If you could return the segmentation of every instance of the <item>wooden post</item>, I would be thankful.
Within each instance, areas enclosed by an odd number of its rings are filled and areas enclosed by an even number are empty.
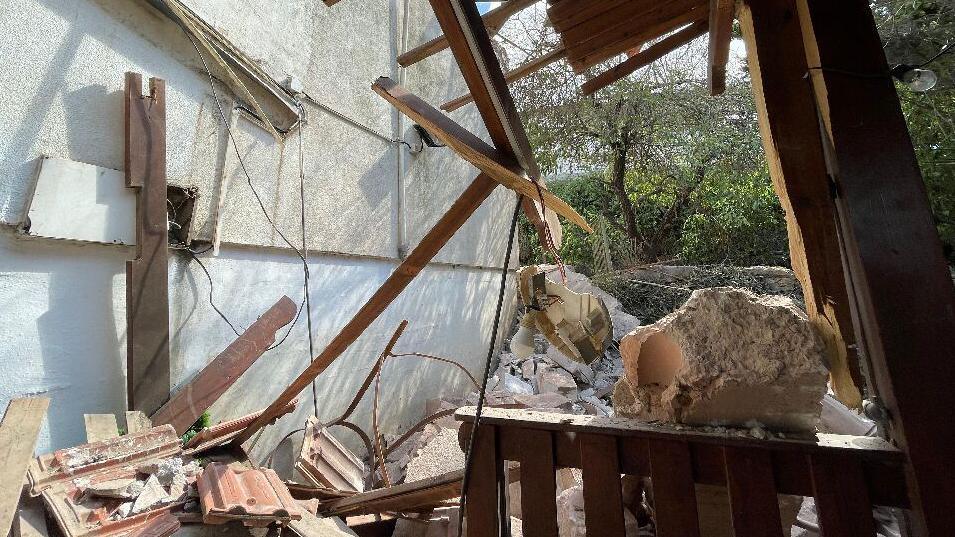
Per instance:
[[[126,294],[127,302],[127,404],[129,409],[151,414],[170,397],[168,281],[168,247],[167,216],[165,83],[162,79],[150,78],[150,95],[142,96],[142,78],[138,73],[127,72],[125,80],[125,170],[126,186],[136,190],[137,198],[136,221],[136,258],[127,262]]]
[[[888,411],[890,436],[907,452],[909,490],[918,530],[927,535],[949,535],[955,524],[955,511],[950,507],[955,496],[955,467],[948,456],[955,440],[950,414],[955,405],[955,293],[912,146],[870,8],[865,0],[796,0],[811,81],[823,126],[830,174],[834,177],[845,246],[845,254],[857,312],[877,394]]]
[[[860,388],[863,382],[854,346],[855,340],[828,173],[811,85],[806,78],[807,67],[794,0],[744,1],[738,14],[745,45],[764,149],[775,189],[786,215],[792,268],[802,285],[808,316],[827,346],[832,385],[837,397],[848,406],[858,409],[861,405]]]

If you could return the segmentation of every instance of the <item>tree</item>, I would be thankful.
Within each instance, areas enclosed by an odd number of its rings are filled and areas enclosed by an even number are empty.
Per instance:
[[[589,182],[593,188],[567,187],[560,194],[573,198],[576,193],[604,190],[605,196],[586,196],[600,205],[576,205],[585,215],[605,220],[613,243],[618,251],[618,264],[649,262],[678,256],[689,262],[786,262],[785,225],[763,161],[753,99],[743,72],[734,73],[725,96],[710,98],[705,86],[705,42],[698,40],[655,64],[588,97],[580,96],[579,85],[583,80],[561,61],[511,86],[544,172],[570,182]],[[501,34],[510,68],[542,55],[557,45],[556,37],[543,21],[543,11],[530,9],[519,17],[520,22]],[[583,240],[570,231],[562,253],[565,258],[583,258]],[[576,262],[595,266],[594,260],[580,259]],[[560,180],[552,188],[561,190]]]

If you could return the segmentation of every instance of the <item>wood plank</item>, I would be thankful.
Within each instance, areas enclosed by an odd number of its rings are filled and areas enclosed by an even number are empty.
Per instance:
[[[724,459],[734,532],[737,537],[782,537],[782,526],[770,454],[765,450],[729,447],[724,447]]]
[[[521,510],[523,535],[527,537],[554,537],[558,535],[556,500],[556,471],[552,438],[549,432],[537,430],[528,430],[521,433],[521,453],[520,464]]]
[[[550,424],[543,421],[501,419],[492,412],[491,422],[498,426],[499,451],[504,460],[519,460],[521,433],[534,428],[550,431],[554,440],[555,464],[560,468],[579,468],[581,464],[579,438],[581,432],[604,433],[618,437],[621,471],[626,474],[650,478],[649,441],[665,440],[689,444],[694,481],[699,484],[726,486],[723,446],[732,446],[765,449],[771,452],[777,491],[782,494],[811,496],[813,492],[807,455],[811,453],[845,454],[860,460],[873,504],[906,508],[909,504],[905,487],[904,460],[901,453],[883,440],[874,438],[822,434],[816,442],[772,439],[766,441],[690,431],[678,431],[671,428],[618,427],[603,421],[587,425],[582,421],[562,424],[559,419]],[[458,419],[464,419],[462,430],[470,430],[471,409],[466,407]]]
[[[708,24],[707,20],[699,20],[694,22],[689,26],[655,43],[649,47],[635,54],[626,60],[591,79],[582,84],[581,90],[584,95],[589,95],[631,74],[637,70],[653,62],[698,37],[707,31]]]
[[[580,437],[580,452],[585,514],[586,535],[592,537],[621,537],[625,535],[621,484],[619,459],[617,453],[616,439],[612,436],[593,434],[587,434]]]
[[[362,514],[390,511],[399,511],[416,507],[433,505],[445,500],[456,498],[460,495],[463,470],[458,470],[425,479],[351,495],[347,497],[322,503],[319,507],[320,512],[326,516]]]
[[[849,279],[860,325],[860,338],[870,362],[874,388],[891,417],[890,435],[906,452],[911,465],[909,482],[917,534],[944,535],[955,526],[955,510],[950,507],[955,494],[955,469],[944,447],[955,445],[955,427],[938,427],[938,409],[955,406],[955,359],[955,291],[893,82],[889,77],[849,76],[838,70],[867,73],[888,73],[888,68],[872,13],[865,0],[796,0],[813,88],[822,121],[830,173],[838,193],[838,212],[841,219]]]
[[[862,468],[858,461],[842,456],[810,455],[810,462],[816,508],[820,527],[824,536],[856,535],[871,536],[876,535],[873,513]]]
[[[127,401],[130,409],[152,413],[168,399],[170,390],[168,279],[168,247],[167,216],[165,81],[150,77],[150,95],[142,95],[142,76],[128,71],[125,78],[124,116],[125,120],[125,184],[136,191],[136,258],[127,261],[126,274]]]
[[[84,421],[87,443],[92,443],[115,438],[119,436],[118,426],[115,414],[84,414]]]
[[[476,434],[473,451],[470,455],[472,465],[467,489],[464,493],[465,504],[464,506],[468,537],[497,537],[500,524],[498,514],[498,476],[504,460],[498,458],[495,427],[480,425]]]
[[[217,399],[276,341],[276,332],[294,319],[298,307],[288,296],[283,296],[268,310],[263,314],[241,335],[211,361],[152,416],[152,422],[157,425],[169,423],[176,429],[177,434],[184,434]]]
[[[126,434],[133,434],[139,432],[144,431],[153,427],[151,420],[142,411],[125,411],[126,425]]]
[[[655,513],[656,535],[660,537],[699,537],[700,533],[696,494],[688,444],[682,442],[657,440],[649,442],[649,454]]]
[[[511,156],[525,173],[543,184],[543,179],[518,111],[515,105],[487,30],[483,25],[475,3],[469,0],[429,0],[444,34],[448,37],[450,47],[487,130],[492,144],[503,154]],[[561,231],[556,229],[548,234],[548,225],[559,227],[554,212],[542,207],[543,215],[536,207],[531,198],[525,198],[522,204],[523,211],[536,230],[541,244],[546,250],[549,246],[547,236],[551,235],[559,247]]]
[[[657,7],[635,20],[621,21],[602,32],[594,38],[582,43],[563,42],[568,50],[568,61],[577,73],[581,73],[588,68],[619,54],[678,29],[697,20],[708,18],[708,0],[674,0],[670,2],[659,3]]]
[[[506,154],[500,152],[434,108],[387,77],[380,77],[373,86],[374,90],[400,111],[425,128],[436,138],[452,149],[460,156],[506,187],[534,200],[542,198],[544,205],[590,233],[592,230],[586,220],[569,205],[555,196],[544,188],[538,189],[533,183],[520,174],[520,167]]]
[[[855,341],[832,192],[812,89],[805,81],[807,66],[794,0],[766,0],[759,2],[745,2],[741,5],[739,18],[746,49],[763,146],[775,190],[786,216],[792,267],[802,286],[808,318],[826,343],[831,382],[836,396],[849,407],[860,407],[862,380],[855,348]]]
[[[720,95],[725,91],[726,83],[726,65],[728,61],[735,13],[736,0],[710,0],[709,19],[708,76],[708,85],[711,95]]]
[[[555,3],[547,9],[547,16],[556,32],[560,33],[585,22],[607,11],[626,4],[632,0],[566,0]]]
[[[510,0],[484,14],[481,18],[484,25],[490,33],[497,33],[506,21],[515,14],[538,1],[539,0]],[[443,34],[398,56],[397,61],[400,66],[407,67],[431,56],[448,48],[449,44],[447,39]]]
[[[481,173],[467,188],[411,252],[313,361],[247,428],[233,438],[232,443],[237,445],[249,439],[254,433],[267,424],[289,403],[356,340],[364,331],[397,297],[477,209],[498,184],[486,174]]]
[[[0,468],[0,535],[7,535],[15,518],[28,467],[33,457],[38,434],[49,405],[49,398],[21,398],[10,400],[0,425],[0,461],[4,461]]]
[[[508,84],[524,78],[553,63],[566,56],[566,49],[561,45],[553,50],[542,56],[526,63],[510,71],[505,74],[505,79]],[[441,105],[441,109],[447,112],[451,112],[469,103],[473,102],[474,97],[469,93],[460,97],[456,98]]]

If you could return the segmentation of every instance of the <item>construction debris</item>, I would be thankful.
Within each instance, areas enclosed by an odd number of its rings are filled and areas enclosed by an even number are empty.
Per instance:
[[[319,487],[329,487],[340,491],[357,492],[364,491],[363,473],[364,465],[360,459],[328,432],[328,429],[313,417],[307,421],[301,452],[295,466],[296,470],[311,483]]]
[[[574,292],[566,286],[550,280],[546,277],[546,268],[533,265],[518,269],[518,288],[521,301],[528,309],[520,322],[520,326],[511,343],[511,351],[524,359],[533,352],[533,334],[540,333],[565,356],[579,362],[590,363],[602,356],[613,335],[610,314],[603,302],[592,294]]]
[[[49,398],[24,398],[11,400],[0,423],[0,456],[2,460],[0,467],[0,531],[0,535],[7,535],[16,515],[16,508],[21,495],[22,485],[36,443],[37,437],[49,404]]]
[[[699,425],[713,425],[751,428],[764,427],[777,431],[813,431],[820,412],[820,403],[826,388],[826,370],[823,364],[824,347],[804,315],[789,298],[758,296],[748,291],[730,288],[696,290],[684,306],[654,324],[638,328],[623,339],[621,349],[626,376],[618,382],[614,395],[614,407],[621,415],[647,420],[658,420]]]
[[[203,514],[203,522],[210,524],[223,524],[231,520],[240,520],[245,525],[251,527],[264,527],[276,522],[283,524],[302,518],[302,511],[276,473],[270,469],[236,468],[225,463],[214,462],[208,464],[197,481],[198,491]]]

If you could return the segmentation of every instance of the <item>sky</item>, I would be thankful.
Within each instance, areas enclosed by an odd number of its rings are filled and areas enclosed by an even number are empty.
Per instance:
[[[478,8],[480,13],[483,14],[487,12],[491,7],[491,5],[495,3],[493,2],[476,2]]]

